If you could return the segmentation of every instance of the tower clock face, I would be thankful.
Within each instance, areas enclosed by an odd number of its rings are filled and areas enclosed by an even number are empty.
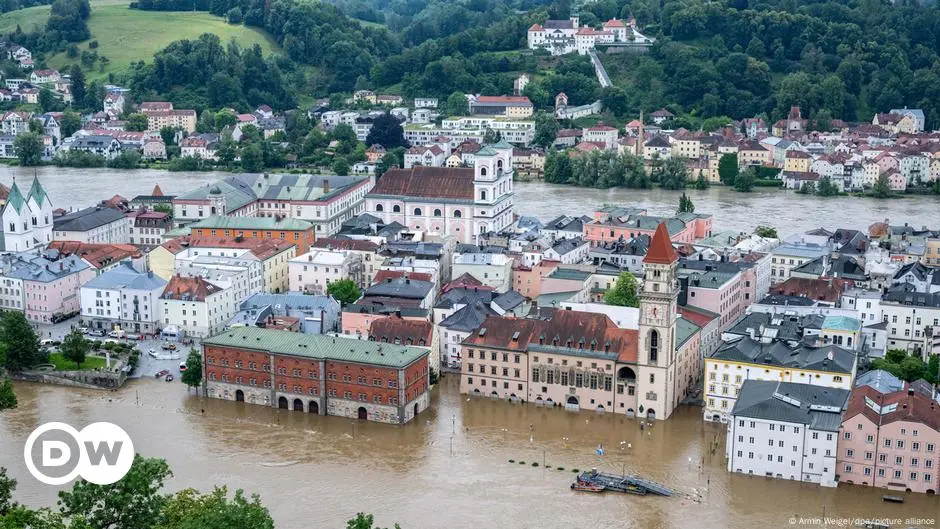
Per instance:
[[[664,307],[653,305],[645,307],[646,320],[653,324],[660,325],[665,323],[665,311]]]

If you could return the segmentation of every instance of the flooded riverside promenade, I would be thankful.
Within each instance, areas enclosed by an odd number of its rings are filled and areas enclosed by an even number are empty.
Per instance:
[[[28,475],[21,455],[27,434],[42,423],[59,420],[79,427],[104,419],[127,429],[140,454],[167,459],[175,475],[166,487],[209,489],[218,483],[260,494],[280,529],[340,529],[357,511],[372,512],[382,527],[398,522],[405,529],[506,527],[531,528],[725,528],[736,529],[793,527],[791,517],[808,525],[820,517],[887,518],[898,520],[940,517],[940,496],[906,494],[904,505],[882,503],[884,490],[845,485],[832,489],[778,479],[728,474],[725,468],[723,425],[702,422],[700,408],[680,408],[672,418],[641,429],[639,421],[616,415],[568,411],[459,395],[456,376],[450,375],[433,390],[432,408],[410,424],[394,426],[202,398],[179,384],[145,379],[132,382],[115,393],[22,383],[14,385],[20,407],[0,414],[0,463],[20,482],[14,500],[35,506],[55,504],[57,488],[43,485]],[[576,493],[569,490],[575,469],[635,473],[676,490],[676,497]],[[605,455],[595,454],[600,444]]]

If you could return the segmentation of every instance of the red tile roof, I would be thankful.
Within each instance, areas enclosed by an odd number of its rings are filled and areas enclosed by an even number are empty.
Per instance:
[[[205,301],[206,298],[222,290],[220,287],[213,284],[200,277],[183,277],[174,275],[171,279],[161,295],[161,299],[175,299],[179,300],[184,299],[188,301]]]
[[[88,243],[77,241],[53,241],[49,244],[48,249],[59,251],[63,256],[76,255],[80,257],[97,269],[131,258],[136,259],[142,257],[141,250],[130,244],[110,244]]]
[[[837,278],[833,279],[813,279],[797,277],[792,277],[781,283],[770,286],[770,294],[779,294],[791,296],[801,296],[816,300],[830,302],[835,302],[839,300],[843,291],[848,287],[854,285],[854,281]]]
[[[433,326],[429,321],[421,320],[403,319],[399,316],[389,316],[391,317],[377,319],[371,323],[369,331],[369,339],[377,342],[394,343],[403,345],[430,346],[433,330]]]
[[[443,286],[441,293],[443,294],[457,288],[473,288],[481,290],[494,290],[494,288],[489,286],[485,286],[482,282],[469,273],[465,273]]]
[[[407,272],[399,270],[381,270],[376,273],[374,280],[374,284],[382,283],[389,279],[394,279],[405,278],[429,282],[433,280],[431,274],[418,272]]]
[[[311,246],[311,248],[318,248],[332,250],[336,250],[373,251],[378,249],[378,244],[368,240],[350,239],[329,237],[325,237],[316,240]]]
[[[158,183],[154,188],[151,194],[151,196],[164,196],[164,194],[161,189]]]
[[[372,195],[384,195],[469,200],[474,199],[474,189],[473,185],[474,169],[470,168],[449,168],[417,166],[410,169],[389,169],[381,178],[370,193]]]
[[[624,21],[616,19],[612,19],[610,20],[609,20],[602,25],[605,27],[625,27]]]
[[[524,96],[478,96],[476,99],[476,103],[481,103],[485,104],[490,103],[523,105],[528,106],[532,106],[532,104],[528,97]]]
[[[882,426],[895,422],[904,421],[922,424],[936,431],[940,431],[940,405],[929,397],[917,391],[910,391],[906,389],[891,393],[883,394],[870,386],[866,385],[854,388],[850,396],[843,422],[861,414],[878,426]],[[883,409],[892,405],[897,406],[894,410],[884,414],[880,414],[866,404],[866,397]]]
[[[653,236],[647,254],[643,260],[644,263],[665,264],[670,264],[677,261],[677,256],[672,246],[670,237],[665,223],[661,222],[657,227],[656,231]]]
[[[240,240],[230,237],[201,237],[183,236],[165,242],[161,246],[175,255],[190,247],[197,248],[240,248],[247,249],[259,259],[264,260],[290,248],[294,244],[284,240],[276,239],[244,238]]]

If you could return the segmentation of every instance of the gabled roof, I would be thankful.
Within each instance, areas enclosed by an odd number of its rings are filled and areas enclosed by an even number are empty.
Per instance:
[[[161,299],[200,302],[206,301],[208,297],[221,291],[221,287],[211,283],[200,277],[183,277],[175,275],[170,280],[160,297]]]
[[[411,197],[428,197],[464,200],[473,200],[474,194],[473,180],[474,176],[474,168],[449,168],[417,166],[410,169],[391,169],[384,174],[369,194],[374,195],[406,196]]]
[[[849,396],[848,390],[796,383],[768,381],[746,380],[735,403],[731,415],[735,417],[746,417],[806,425],[810,430],[837,431],[842,423],[842,414]]]
[[[15,211],[20,212],[25,204],[26,202],[17,185],[15,181],[14,181],[10,189],[6,202],[6,204],[14,208]]]
[[[677,256],[671,242],[665,223],[661,222],[658,226],[650,243],[649,249],[643,260],[644,263],[663,264],[672,264],[678,260]]]
[[[42,206],[48,198],[46,193],[44,189],[39,181],[38,177],[33,180],[31,187],[27,196],[27,202],[29,197],[33,197],[36,201],[39,206]]]

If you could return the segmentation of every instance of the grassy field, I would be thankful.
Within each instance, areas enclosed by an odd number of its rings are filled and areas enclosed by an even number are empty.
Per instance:
[[[174,12],[133,10],[128,8],[129,0],[92,0],[92,13],[88,23],[93,39],[98,41],[97,54],[107,57],[111,62],[100,72],[97,66],[85,74],[88,79],[105,78],[111,73],[126,71],[130,63],[140,60],[150,62],[154,54],[175,40],[196,38],[203,33],[215,33],[224,43],[234,38],[243,48],[259,43],[266,53],[279,50],[277,44],[263,31],[241,25],[230,25],[223,19],[204,12]],[[49,6],[37,6],[0,15],[0,32],[12,31],[18,23],[26,31],[37,25],[45,24],[49,13]],[[47,59],[48,66],[60,70],[80,60],[61,53]],[[88,42],[78,44],[81,51],[88,49]]]
[[[64,358],[61,353],[56,352],[49,355],[49,363],[54,364],[57,371],[61,371],[76,370],[77,368],[75,363]],[[106,362],[104,358],[99,357],[87,356],[85,362],[82,363],[81,368],[84,370],[89,370],[99,368],[104,368]]]

